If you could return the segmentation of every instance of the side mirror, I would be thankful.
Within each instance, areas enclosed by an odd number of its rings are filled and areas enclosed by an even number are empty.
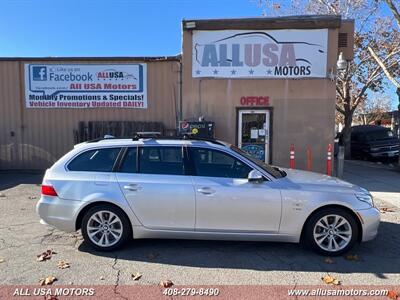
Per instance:
[[[253,170],[249,172],[248,176],[248,180],[249,182],[258,183],[263,181],[263,177],[261,173],[260,172],[256,170]]]

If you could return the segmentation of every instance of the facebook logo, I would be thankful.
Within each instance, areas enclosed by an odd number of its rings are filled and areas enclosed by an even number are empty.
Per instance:
[[[33,66],[32,69],[32,77],[34,81],[46,81],[47,79],[47,68],[43,66]]]

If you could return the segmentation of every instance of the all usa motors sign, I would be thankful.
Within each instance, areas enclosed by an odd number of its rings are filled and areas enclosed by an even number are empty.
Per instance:
[[[328,29],[317,29],[315,30],[267,30],[263,31],[233,30],[207,31],[193,31],[193,54],[192,73],[193,77],[252,78],[262,77],[281,78],[326,77]]]
[[[44,64],[25,64],[25,93],[26,107],[31,108],[147,108],[147,99],[146,64]]]

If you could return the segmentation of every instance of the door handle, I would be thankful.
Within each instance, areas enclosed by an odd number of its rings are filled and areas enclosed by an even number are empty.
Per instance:
[[[212,189],[209,187],[203,187],[198,189],[197,188],[197,192],[207,195],[214,194],[215,192],[216,191]]]
[[[125,189],[131,191],[137,191],[142,189],[142,187],[137,184],[127,184],[129,185],[125,185],[124,188]]]

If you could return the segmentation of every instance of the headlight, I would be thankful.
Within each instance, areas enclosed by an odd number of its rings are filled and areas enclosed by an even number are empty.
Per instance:
[[[359,200],[367,203],[374,207],[374,204],[372,196],[369,194],[359,193],[361,194],[356,194],[357,199]]]

